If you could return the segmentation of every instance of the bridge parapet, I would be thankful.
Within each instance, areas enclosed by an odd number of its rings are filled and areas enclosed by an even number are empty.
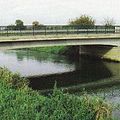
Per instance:
[[[102,34],[100,33],[104,34],[113,33],[119,32],[118,29],[120,26],[100,26],[102,25],[88,26],[72,25],[41,25],[37,26],[27,25],[25,26],[21,28],[22,27],[10,26],[0,26],[0,36],[16,36],[21,35],[19,36],[27,35],[31,35],[35,36],[36,35],[52,35],[50,34],[54,35],[63,34],[69,35],[70,34]]]

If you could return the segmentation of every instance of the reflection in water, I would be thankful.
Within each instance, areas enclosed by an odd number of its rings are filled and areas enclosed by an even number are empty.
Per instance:
[[[5,66],[9,69],[14,72],[18,72],[19,73],[23,76],[32,76],[36,75],[51,74],[63,72],[66,72],[74,70],[74,64],[69,63],[67,59],[64,58],[66,57],[61,56],[61,57],[53,55],[46,54],[28,50],[13,50],[15,51],[10,50],[12,51],[0,52],[0,66]]]
[[[78,60],[80,61],[74,61],[75,70],[73,71],[60,74],[55,74],[43,76],[39,77],[41,76],[37,76],[29,77],[29,78],[31,82],[31,86],[35,89],[48,89],[53,88],[55,81],[57,82],[57,86],[60,87],[65,87],[69,86],[78,85],[82,83],[86,83],[96,81],[101,81],[105,79],[107,79],[111,77],[112,77],[112,72],[106,67],[102,61],[87,60],[87,59],[82,58],[80,59]]]
[[[75,59],[71,59],[67,57],[63,56],[55,55],[43,52],[32,51],[25,49],[27,50],[13,50],[2,52],[0,52],[0,66],[7,66],[11,71],[20,73],[23,76],[27,76],[25,77],[32,76],[30,77],[29,77],[31,84],[34,89],[44,89],[53,88],[55,81],[57,81],[58,88],[59,87],[63,87],[69,86],[78,85],[82,83],[87,83],[95,81],[100,81],[111,78],[116,76],[118,79],[120,76],[119,72],[120,70],[120,65],[119,63],[105,62],[98,60],[82,57],[76,57]]]

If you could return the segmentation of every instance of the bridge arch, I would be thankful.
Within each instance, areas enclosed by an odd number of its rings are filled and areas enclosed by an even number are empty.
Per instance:
[[[82,55],[86,55],[97,58],[110,60],[113,61],[120,61],[120,47],[118,47],[115,45],[104,45],[101,44],[97,45],[81,45],[79,50],[79,54]]]

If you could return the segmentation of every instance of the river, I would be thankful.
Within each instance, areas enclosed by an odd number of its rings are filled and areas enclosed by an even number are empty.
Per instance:
[[[80,95],[79,88],[82,88],[87,85],[88,93],[93,94],[93,93],[99,96],[103,97],[113,103],[120,103],[120,63],[119,63],[104,61],[96,59],[96,60],[91,58],[80,56],[73,59],[66,56],[58,55],[54,55],[49,53],[33,51],[26,49],[23,49],[19,50],[15,50],[1,51],[0,54],[0,66],[2,67],[6,67],[13,72],[18,72],[21,76],[30,78],[30,86],[34,89],[41,89],[41,90],[54,88],[53,87],[56,80],[58,87],[69,88],[74,91],[75,91],[75,94]],[[118,115],[120,115],[118,111],[116,111],[114,115],[120,116]]]

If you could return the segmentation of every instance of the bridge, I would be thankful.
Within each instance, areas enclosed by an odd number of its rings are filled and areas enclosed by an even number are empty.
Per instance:
[[[92,56],[99,57],[102,59],[107,59],[116,61],[120,61],[120,34],[119,36],[120,31],[120,27],[118,26],[40,26],[36,28],[31,26],[26,26],[25,29],[14,29],[9,26],[4,26],[0,27],[0,50],[13,49],[26,48],[35,47],[39,47],[58,46],[74,46],[79,47],[79,54],[84,54]],[[16,39],[15,37],[16,35]]]
[[[50,38],[44,39],[46,38],[38,39],[33,39],[9,40],[1,40],[0,43],[0,50],[13,49],[25,48],[36,47],[40,47],[57,46],[74,46],[79,47],[79,54],[85,54],[94,56],[99,57],[103,59],[107,59],[116,61],[120,61],[120,37],[113,37],[109,36],[109,37],[76,37],[57,38]]]
[[[9,49],[16,49],[23,48],[38,47],[56,46],[72,46],[72,45],[76,46],[81,45],[79,46],[84,45],[102,45],[118,47],[120,46],[120,37],[113,37],[110,36],[106,37],[74,37],[58,38],[48,38],[44,39],[46,38],[34,39],[28,39],[12,40],[1,40],[0,43],[0,50]]]

